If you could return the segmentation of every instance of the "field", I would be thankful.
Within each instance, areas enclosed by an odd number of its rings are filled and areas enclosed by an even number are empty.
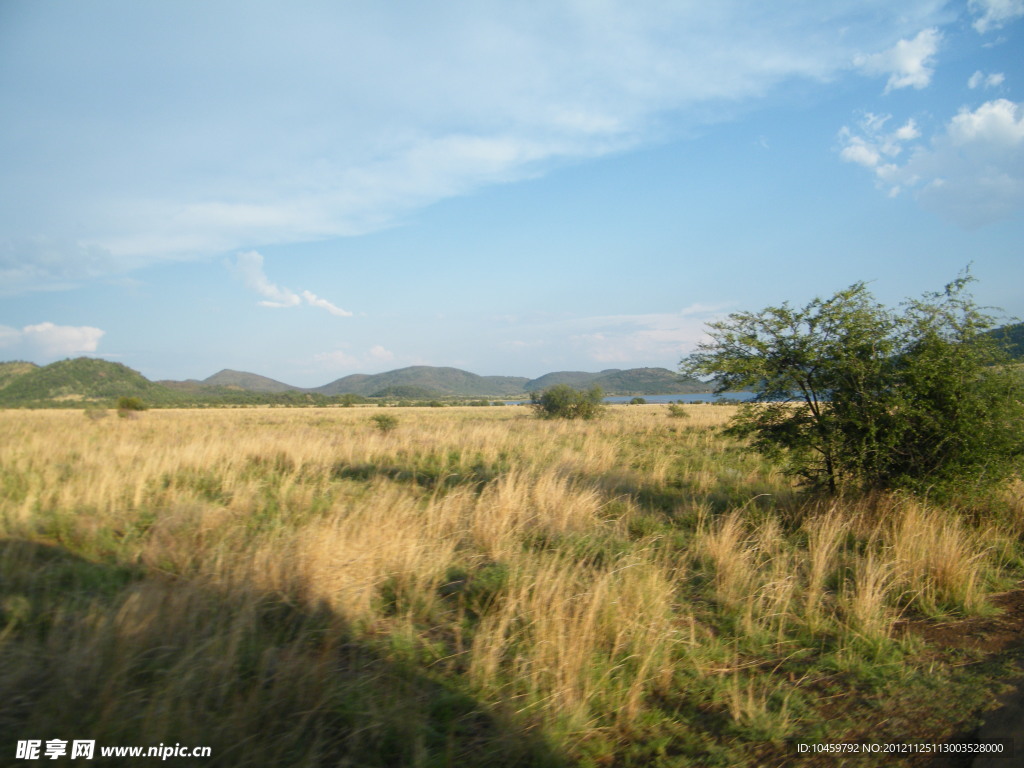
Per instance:
[[[166,764],[216,766],[749,766],[794,764],[797,742],[943,740],[968,732],[1016,670],[1010,656],[929,642],[935,630],[998,612],[990,596],[1014,589],[1023,572],[1024,492],[1018,485],[964,513],[897,496],[814,502],[745,446],[721,434],[732,406],[693,405],[674,418],[663,405],[617,406],[596,422],[541,421],[523,407],[388,409],[390,426],[379,408],[156,410],[130,418],[86,418],[81,411],[0,411],[0,749],[12,755],[16,739],[92,739],[99,745],[209,745],[212,758]],[[886,758],[853,758],[855,766],[923,764]]]

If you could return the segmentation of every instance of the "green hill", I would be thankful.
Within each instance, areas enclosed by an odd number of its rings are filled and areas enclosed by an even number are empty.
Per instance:
[[[565,384],[575,388],[586,388],[592,386],[598,378],[607,373],[617,372],[618,368],[598,373],[594,373],[578,371],[562,371],[549,373],[528,382],[524,385],[525,391],[530,392],[544,390],[556,385]]]
[[[1017,359],[1024,359],[1024,323],[1017,323],[989,331],[988,333],[1003,345],[1008,354]]]
[[[15,381],[20,377],[38,370],[38,366],[33,363],[21,361],[13,361],[9,362],[0,362],[0,389],[4,388]]]
[[[270,378],[251,373],[225,369],[205,379],[201,383],[207,386],[227,387],[257,392],[277,393],[297,390],[301,389]]]
[[[598,385],[607,393],[625,395],[699,393],[710,392],[711,388],[705,383],[690,377],[686,377],[663,368],[638,368],[628,370],[603,372],[591,383]]]
[[[80,357],[57,362],[22,373],[8,380],[7,385],[0,389],[0,404],[29,404],[50,401],[103,401],[125,396],[139,397],[150,403],[163,402],[172,399],[169,390],[147,379],[137,372],[121,364],[93,358]]]
[[[669,394],[710,391],[708,385],[661,368],[611,369],[595,373],[573,371],[553,372],[532,380],[525,377],[479,375],[451,367],[414,366],[374,375],[355,374],[314,389],[299,388],[256,374],[226,369],[203,380],[153,382],[126,366],[104,360],[84,357],[40,366],[25,362],[0,362],[0,406],[27,406],[31,407],[96,403],[109,406],[121,396],[139,397],[150,406],[250,405],[263,404],[298,405],[327,405],[343,395],[424,400],[450,398],[522,398],[529,393],[562,383],[581,388],[598,385],[609,395]]]
[[[431,393],[432,397],[446,396],[487,397],[518,396],[523,393],[523,385],[529,380],[524,377],[482,376],[451,367],[414,366],[374,375],[358,375],[345,377],[311,391],[332,395],[349,393],[371,396],[384,392],[399,391],[412,387],[420,391]]]
[[[597,385],[608,395],[672,394],[697,393],[711,392],[711,388],[705,383],[689,377],[685,377],[664,368],[638,368],[625,370],[617,369],[610,369],[595,373],[572,371],[552,372],[529,382],[524,386],[527,392],[539,391],[558,384],[567,384],[576,388],[587,388]]]

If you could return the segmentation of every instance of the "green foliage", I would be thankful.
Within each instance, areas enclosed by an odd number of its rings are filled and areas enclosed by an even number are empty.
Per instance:
[[[389,433],[398,427],[398,418],[390,414],[378,414],[371,417],[371,421],[375,423],[377,428],[383,433]]]
[[[539,392],[559,384],[564,384],[580,389],[599,385],[606,394],[635,395],[701,392],[709,391],[708,385],[691,377],[685,377],[663,368],[638,368],[625,370],[611,369],[595,373],[572,371],[551,372],[526,383],[523,388],[528,392]]]
[[[138,412],[147,410],[147,407],[141,398],[135,397],[123,396],[118,399],[116,405],[118,411],[127,411]]]
[[[1006,357],[988,331],[995,321],[977,307],[965,289],[972,279],[966,273],[940,291],[906,302],[896,311],[877,303],[863,282],[799,309],[786,304],[756,312],[742,312],[710,325],[712,338],[682,363],[686,373],[718,376],[721,391],[753,386],[757,401],[744,407],[731,430],[750,437],[760,452],[781,460],[810,487],[836,491],[850,486],[865,489],[905,488],[940,492],[1001,482],[1019,466],[1024,444],[1024,389],[1020,376],[1004,365]]]
[[[1024,358],[1024,323],[1017,323],[992,330],[989,333],[1006,351],[1010,356],[1018,361]]]
[[[630,405],[640,405],[647,404],[646,398],[641,397],[633,397],[629,402]]]
[[[691,413],[682,405],[678,403],[670,403],[668,406],[668,413],[671,418],[689,418]]]
[[[0,405],[19,405],[36,404],[45,401],[55,401],[63,406],[84,400],[109,400],[124,396],[144,397],[148,400],[155,401],[165,393],[164,388],[147,380],[139,373],[123,365],[103,360],[82,357],[76,359],[59,361],[43,367],[28,367],[22,364],[17,368],[7,370],[15,373],[0,390]]]
[[[532,393],[531,404],[538,417],[548,419],[560,418],[569,419],[593,419],[600,415],[604,409],[602,402],[603,393],[600,387],[595,386],[587,390],[578,390],[566,384],[558,384],[540,393]]]
[[[432,387],[408,384],[402,384],[385,387],[372,393],[369,397],[380,398],[388,398],[418,400],[428,400],[437,398],[442,393]]]
[[[38,370],[38,366],[32,363],[23,361],[12,361],[8,362],[0,362],[0,390],[19,377],[32,372]]]

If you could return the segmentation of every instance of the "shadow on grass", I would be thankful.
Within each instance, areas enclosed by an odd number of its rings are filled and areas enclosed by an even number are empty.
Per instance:
[[[210,746],[210,758],[170,758],[163,764],[243,767],[280,766],[563,766],[565,762],[537,734],[459,690],[454,682],[433,677],[421,665],[392,659],[366,632],[358,635],[343,617],[321,605],[304,605],[237,585],[215,587],[162,578],[135,566],[90,561],[61,547],[17,539],[0,540],[0,751],[13,760],[18,740],[67,740],[95,740],[97,749],[91,765],[124,765],[125,758],[102,757],[101,746]]]
[[[411,484],[432,491],[437,490],[448,491],[460,486],[467,486],[479,491],[488,483],[501,477],[501,470],[481,464],[476,464],[466,467],[455,464],[447,465],[436,461],[407,466],[369,463],[353,464],[340,463],[333,468],[331,476],[335,479],[344,479],[366,482],[378,477],[385,478],[394,482]]]

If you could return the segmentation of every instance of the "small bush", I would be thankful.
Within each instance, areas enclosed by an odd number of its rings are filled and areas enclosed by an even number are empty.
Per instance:
[[[690,413],[681,404],[675,403],[670,403],[668,406],[668,413],[671,418],[690,418]]]
[[[633,397],[629,402],[630,405],[642,405],[647,404],[646,399],[642,397]]]
[[[575,389],[566,384],[559,384],[539,394],[535,393],[531,394],[531,404],[538,417],[546,419],[562,418],[569,419],[593,419],[602,414],[605,408],[602,402],[603,394],[601,388],[596,386],[586,391]]]
[[[118,399],[116,404],[118,416],[122,418],[136,418],[140,412],[144,411],[148,408],[140,398],[123,396]]]
[[[397,428],[398,424],[398,418],[390,414],[378,414],[371,417],[371,419],[375,424],[378,430],[385,434],[390,432]]]
[[[107,417],[109,415],[107,409],[92,407],[90,407],[85,409],[84,413],[87,418],[92,421],[97,421]]]

